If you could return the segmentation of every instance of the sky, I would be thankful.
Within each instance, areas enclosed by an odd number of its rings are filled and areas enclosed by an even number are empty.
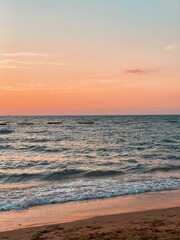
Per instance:
[[[180,114],[180,0],[174,0],[40,0],[0,0],[0,115],[53,115],[110,114]]]

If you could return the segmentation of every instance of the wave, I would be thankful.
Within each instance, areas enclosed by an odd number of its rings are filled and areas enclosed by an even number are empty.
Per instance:
[[[82,170],[70,169],[68,170],[66,169],[62,171],[52,172],[54,173],[49,173],[41,178],[41,180],[48,181],[52,181],[61,180],[69,178],[72,178],[78,175],[80,175],[84,173],[84,171]]]
[[[50,142],[53,140],[45,138],[40,139],[36,138],[38,139],[33,138],[31,139],[32,138],[28,138],[23,140],[24,142],[35,143],[43,143]]]
[[[31,134],[40,134],[47,133],[45,134],[49,133],[49,130],[36,130],[38,131],[35,130],[33,131],[26,131],[26,133]]]
[[[16,183],[20,182],[35,181],[54,181],[70,179],[77,178],[97,178],[110,176],[114,176],[123,174],[123,172],[121,171],[112,170],[102,171],[103,170],[90,171],[74,169],[66,169],[61,171],[47,172],[30,173],[10,174],[0,174],[0,178],[1,182]]]
[[[4,135],[9,134],[15,133],[13,132],[15,131],[8,129],[0,129],[0,134]]]
[[[0,203],[0,211],[16,210],[21,209],[26,209],[30,207],[42,205],[62,203],[73,201],[80,201],[96,199],[100,199],[121,196],[137,194],[149,192],[157,192],[171,190],[176,190],[180,189],[180,179],[163,179],[157,178],[159,179],[144,180],[144,181],[136,179],[136,181],[123,180],[119,180],[121,181],[109,179],[108,180],[100,179],[99,181],[93,180],[88,180],[68,182],[62,184],[60,183],[51,184],[49,185],[37,186],[29,188],[15,189],[14,185],[11,191],[4,189],[0,192],[0,198],[2,199]]]
[[[96,177],[111,176],[120,175],[124,173],[122,171],[112,170],[102,171],[104,170],[98,170],[96,171],[90,171],[85,173],[84,176],[87,177]]]
[[[163,139],[162,142],[167,143],[175,143],[177,142],[173,139],[174,140],[170,139]]]
[[[62,171],[50,172],[32,173],[8,174],[0,174],[0,177],[1,181],[10,183],[14,183],[32,181],[51,181],[64,180],[68,178],[72,178],[80,174],[84,173],[84,171],[82,170],[78,170],[72,169],[68,170],[66,169]]]
[[[169,160],[180,160],[180,156],[170,155],[168,155],[167,158]]]
[[[23,142],[32,143],[51,143],[49,142],[53,143],[57,143],[60,142],[64,140],[63,138],[57,138],[53,139],[46,137],[48,138],[27,138],[23,139]],[[67,140],[66,138],[65,140]],[[70,140],[69,138],[68,140]]]
[[[18,149],[18,150],[27,151],[37,152],[48,153],[59,153],[70,150],[70,148],[63,147],[55,148],[49,148],[45,146],[30,145],[29,147],[27,144],[27,146],[19,148]]]
[[[4,182],[7,183],[14,183],[25,182],[33,180],[33,181],[38,180],[39,180],[39,174],[33,173],[35,174],[31,173],[32,174],[28,173],[23,173],[19,174],[0,174],[0,181],[4,183]]]
[[[3,150],[12,149],[12,146],[10,145],[0,145],[0,150]]]
[[[147,170],[143,172],[147,173],[162,172],[170,172],[174,171],[172,172],[176,171],[180,171],[180,166],[172,165],[169,166],[155,167]]]
[[[144,164],[138,164],[134,166],[127,166],[123,168],[120,170],[95,170],[73,169],[66,169],[57,171],[57,170],[48,171],[31,173],[21,173],[17,174],[13,173],[5,174],[7,173],[0,174],[0,182],[15,183],[31,181],[63,181],[69,179],[79,179],[86,178],[88,179],[93,178],[97,178],[95,179],[101,178],[108,179],[108,177],[114,177],[129,174],[135,174],[139,173],[143,174],[147,174],[159,172],[175,172],[180,171],[180,167],[176,165],[172,165],[159,167],[148,168],[146,170]],[[33,163],[28,163],[28,165],[23,165],[21,164],[16,166],[16,169],[25,169],[42,165],[47,165],[51,164],[47,161],[40,163],[33,162],[35,163],[31,164]]]

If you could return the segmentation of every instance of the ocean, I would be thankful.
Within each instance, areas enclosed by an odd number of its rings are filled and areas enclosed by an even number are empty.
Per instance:
[[[28,116],[17,117],[13,116],[0,117],[0,211],[22,210],[35,206],[51,204],[61,204],[72,201],[80,201],[94,199],[99,199],[143,193],[148,192],[167,191],[180,189],[180,115],[175,116]]]

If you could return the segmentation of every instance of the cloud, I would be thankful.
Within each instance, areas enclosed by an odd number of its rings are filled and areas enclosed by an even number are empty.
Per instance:
[[[30,91],[34,90],[39,91],[46,91],[51,90],[54,88],[50,85],[42,82],[31,81],[29,82],[25,82],[27,83],[21,82],[20,82],[13,84],[10,85],[6,84],[1,84],[0,88],[6,91],[11,91],[15,92],[24,91]]]
[[[30,67],[22,66],[8,65],[0,65],[0,69],[27,69]]]
[[[38,82],[32,80],[25,82],[18,82],[14,84],[1,84],[0,86],[0,90],[6,91],[9,92],[22,92],[24,91],[29,92],[33,91],[34,92],[45,92],[49,94],[54,94],[58,93],[58,94],[63,91],[64,92],[73,92],[76,88],[76,90],[79,88],[75,87],[71,87],[73,86],[66,88],[68,87],[60,86],[60,85],[58,86],[54,84],[50,84],[42,82]]]
[[[4,64],[11,63],[15,60],[11,59],[6,59],[4,60],[0,60],[0,64]]]
[[[177,45],[170,45],[165,47],[166,52],[167,51],[171,51],[180,50],[180,44],[175,44]]]
[[[151,73],[151,71],[150,70],[138,69],[129,69],[125,70],[125,73],[128,74],[135,74],[139,75]]]
[[[7,66],[4,64],[8,64],[21,65],[46,65],[59,66],[63,66],[66,64],[63,62],[34,62],[24,61],[20,61],[12,59],[7,59],[3,60],[0,60],[0,64],[3,64],[3,66]]]
[[[0,54],[1,56],[12,57],[51,57],[56,55],[54,55],[41,53],[31,52],[16,52],[12,53],[6,53]]]

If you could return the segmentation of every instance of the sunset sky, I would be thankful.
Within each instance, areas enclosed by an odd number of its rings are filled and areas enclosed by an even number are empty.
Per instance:
[[[72,114],[180,114],[180,0],[174,0],[0,0],[0,115]]]

